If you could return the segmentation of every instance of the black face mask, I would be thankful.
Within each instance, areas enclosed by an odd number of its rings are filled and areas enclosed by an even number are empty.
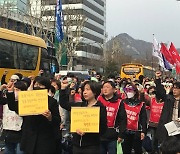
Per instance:
[[[46,88],[34,87],[33,90],[41,90],[46,89]]]

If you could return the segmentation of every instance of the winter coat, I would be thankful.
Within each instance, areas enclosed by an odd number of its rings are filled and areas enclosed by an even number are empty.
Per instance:
[[[107,116],[106,109],[102,104],[101,102],[97,101],[97,103],[92,107],[100,107],[100,127],[99,132],[101,133],[85,133],[82,137],[76,133],[73,133],[73,145],[80,147],[93,146],[101,145],[100,144],[100,135],[105,133],[105,132],[107,128]],[[62,108],[63,108],[69,111],[71,110],[71,107],[87,107],[88,103],[84,101],[82,102],[69,102],[69,96],[67,91],[65,90],[61,90],[60,95],[59,101]]]
[[[61,133],[59,129],[60,123],[60,119],[57,101],[51,97],[48,96],[48,107],[52,115],[52,121],[50,121],[45,117],[41,115],[24,116],[23,119],[22,129],[21,148],[25,153],[30,154],[47,154],[52,153],[50,154],[55,154],[59,152],[57,149],[59,148],[58,146],[58,142],[61,137]],[[7,93],[8,106],[10,110],[14,111],[18,114],[18,103],[19,102],[15,101],[14,94],[13,92],[11,93]]]
[[[175,99],[173,95],[166,95],[165,89],[164,88],[161,84],[161,80],[159,79],[158,79],[156,80],[155,81],[157,94],[156,95],[161,98],[164,102],[164,106],[162,111],[159,123],[157,128],[156,135],[157,138],[160,142],[161,143],[165,140],[168,135],[168,133],[164,125],[167,123],[171,122],[172,120],[173,109],[174,105]],[[178,111],[178,115],[180,115],[180,104],[179,102]]]

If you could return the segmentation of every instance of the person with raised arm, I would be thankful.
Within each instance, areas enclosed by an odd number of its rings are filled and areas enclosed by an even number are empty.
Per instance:
[[[166,124],[172,121],[179,121],[180,117],[180,82],[178,81],[173,84],[173,95],[167,94],[162,84],[161,83],[161,79],[162,73],[159,71],[158,71],[155,73],[156,77],[155,83],[156,85],[156,95],[161,98],[164,102],[164,105],[159,122],[156,133],[157,137],[160,142],[160,143],[164,143],[162,142],[165,141],[168,136],[168,133],[165,127],[165,123]],[[178,137],[180,137],[179,134]]]
[[[85,81],[83,85],[82,86],[82,100],[84,101],[78,102],[69,102],[69,94],[67,91],[68,82],[67,80],[63,80],[61,84],[61,88],[59,100],[61,107],[69,111],[71,111],[71,107],[100,107],[100,118],[99,129],[99,133],[85,133],[78,129],[77,128],[76,133],[73,133],[73,154],[100,154],[100,136],[106,131],[107,127],[107,120],[106,109],[101,102],[98,101],[97,98],[100,95],[101,91],[101,85],[98,83],[94,81]]]

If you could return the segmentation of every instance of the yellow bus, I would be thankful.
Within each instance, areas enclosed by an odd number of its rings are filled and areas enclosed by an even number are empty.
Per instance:
[[[4,72],[7,71],[8,73],[7,72],[6,82],[8,81],[11,76],[15,73],[21,73],[22,75],[27,77],[31,75],[38,75],[38,73],[40,69],[44,70],[44,74],[47,76],[52,73],[52,68],[56,68],[57,69],[53,72],[59,72],[59,68],[58,63],[56,58],[48,54],[46,44],[44,40],[40,38],[22,33],[17,32],[2,28],[0,28],[0,79],[1,79]]]
[[[129,78],[133,79],[131,78],[139,79],[139,76],[142,75],[146,77],[150,77],[150,78],[154,76],[154,69],[151,68],[153,67],[147,66],[143,66],[142,64],[134,63],[125,63],[127,64],[122,64],[121,70],[120,74],[121,78]]]

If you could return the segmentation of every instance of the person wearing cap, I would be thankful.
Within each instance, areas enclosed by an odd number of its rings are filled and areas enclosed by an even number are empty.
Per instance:
[[[16,75],[12,75],[10,79],[10,82],[18,82],[16,81],[20,80],[18,76]]]
[[[20,150],[20,144],[22,133],[22,128],[23,118],[18,115],[18,114],[13,111],[12,111],[8,108],[8,104],[7,98],[4,98],[4,101],[1,101],[0,99],[0,104],[3,104],[3,118],[2,120],[3,124],[3,128],[2,139],[4,136],[5,142],[5,154],[12,154],[10,153],[19,154],[23,154],[23,151]],[[11,85],[12,88],[13,86],[11,93],[13,94],[16,101],[18,100],[18,95],[19,91],[25,91],[27,90],[27,86],[21,81],[17,81]],[[10,88],[10,85],[9,87],[2,85],[0,88],[1,91],[4,88]]]
[[[10,81],[12,82],[16,82],[17,80],[21,80],[23,76],[21,73],[15,73],[15,74],[11,76]],[[6,77],[8,73],[8,71],[4,71],[3,75],[1,79],[1,86],[3,84],[7,84],[6,79]]]
[[[173,90],[173,95],[169,94],[166,94],[166,92],[162,84],[161,83],[161,75],[162,75],[160,71],[157,71],[155,75],[156,75],[156,81],[155,79],[156,89],[156,95],[158,95],[164,102],[164,106],[161,115],[160,120],[158,125],[156,134],[158,139],[161,142],[159,143],[163,143],[163,141],[165,141],[168,136],[168,133],[164,125],[172,121],[179,121],[180,115],[180,82],[176,81],[173,85],[172,92]]]

